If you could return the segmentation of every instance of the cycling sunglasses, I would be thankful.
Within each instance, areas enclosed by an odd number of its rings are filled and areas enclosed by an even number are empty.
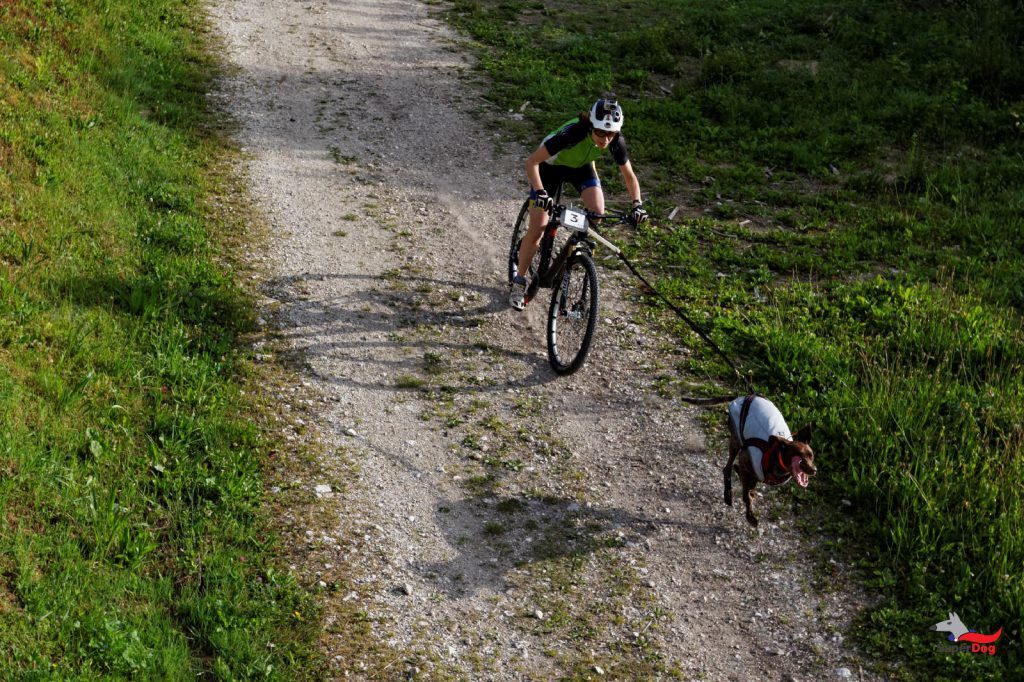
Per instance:
[[[613,137],[616,133],[612,131],[607,131],[596,128],[594,128],[593,132],[602,138],[608,138]]]

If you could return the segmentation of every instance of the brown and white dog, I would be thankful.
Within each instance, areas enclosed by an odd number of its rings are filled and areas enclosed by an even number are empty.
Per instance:
[[[742,482],[747,522],[756,527],[758,522],[752,510],[755,495],[754,488],[760,482],[772,486],[785,484],[793,478],[802,487],[807,487],[810,476],[818,473],[814,463],[814,454],[810,446],[811,426],[807,425],[793,436],[779,410],[767,399],[753,394],[733,400],[729,405],[730,443],[730,457],[724,469],[724,500],[727,505],[732,506],[732,475],[734,464]]]

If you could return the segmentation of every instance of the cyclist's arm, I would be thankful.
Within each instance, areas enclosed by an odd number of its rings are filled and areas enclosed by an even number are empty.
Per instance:
[[[543,189],[543,184],[540,176],[539,165],[552,156],[543,143],[527,158],[525,165],[525,169],[529,184],[533,190],[538,190]]]
[[[641,192],[638,179],[631,166],[631,164],[628,160],[619,167],[628,193],[630,197],[633,201],[641,200]]]

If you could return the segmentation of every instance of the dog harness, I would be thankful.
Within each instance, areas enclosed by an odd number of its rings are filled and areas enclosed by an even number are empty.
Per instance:
[[[780,411],[767,399],[752,394],[734,400],[729,407],[730,417],[740,438],[742,447],[747,448],[750,453],[754,471],[759,481],[769,485],[779,485],[791,481],[792,475],[783,462],[782,458],[784,447],[781,441],[769,442],[769,438],[773,435],[786,440],[792,440],[792,434]]]

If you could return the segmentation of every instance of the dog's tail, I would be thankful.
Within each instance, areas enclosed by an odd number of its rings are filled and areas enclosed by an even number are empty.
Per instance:
[[[704,406],[708,406],[720,404],[728,402],[734,399],[736,396],[724,396],[705,398],[699,398],[680,396],[679,400],[695,405]]]

